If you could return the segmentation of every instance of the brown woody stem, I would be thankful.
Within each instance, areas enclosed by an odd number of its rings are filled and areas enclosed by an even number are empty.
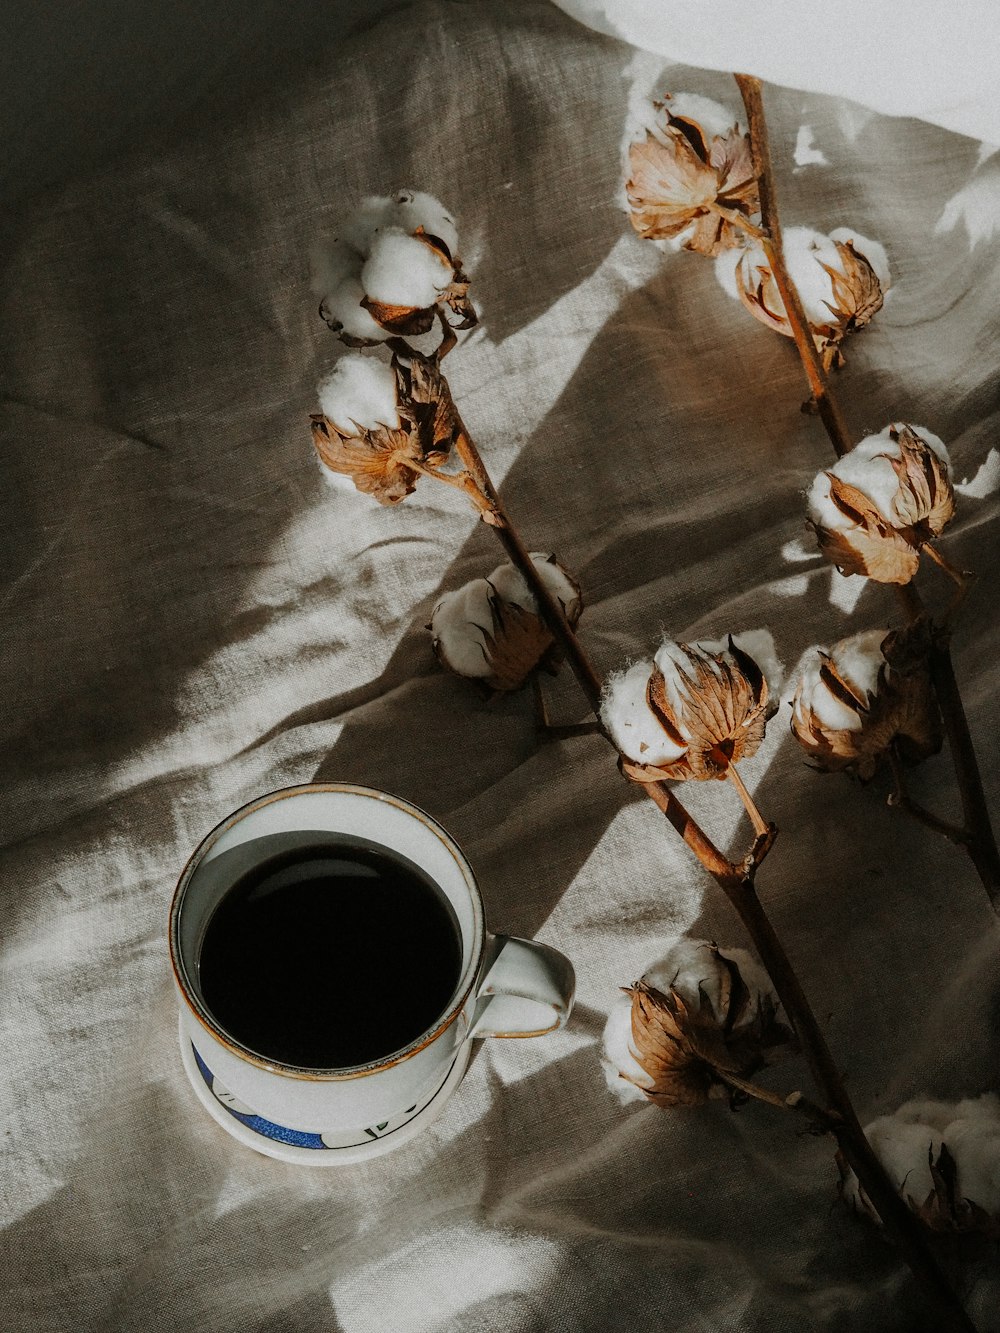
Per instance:
[[[731,763],[727,768],[726,775],[738,793],[757,835],[762,836],[768,833],[769,826],[760,813],[751,794],[745,785],[735,766]]]

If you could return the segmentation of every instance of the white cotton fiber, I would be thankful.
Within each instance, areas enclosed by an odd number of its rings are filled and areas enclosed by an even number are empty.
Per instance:
[[[646,691],[653,664],[647,660],[609,677],[606,684],[601,709],[601,719],[620,751],[635,762],[655,765],[672,763],[686,752],[686,746],[677,746],[670,740],[646,702]]]
[[[374,240],[361,273],[361,282],[365,292],[372,300],[391,305],[424,308],[434,305],[452,280],[453,270],[441,254],[421,239],[409,235],[400,229],[392,228],[381,232]]]
[[[579,596],[577,590],[563,569],[545,553],[533,552],[530,556],[543,582],[562,605],[570,619],[579,608]],[[488,577],[489,581],[504,600],[537,614],[538,610],[537,602],[519,571],[510,562],[505,562],[492,571]]]
[[[370,429],[385,426],[396,429],[400,424],[397,408],[395,373],[390,365],[376,358],[355,353],[343,356],[319,384],[319,403],[326,417],[344,434],[352,434],[357,428]]]
[[[795,721],[804,727],[806,713],[811,712],[815,720],[826,730],[860,730],[863,724],[862,715],[834,695],[821,678],[822,662],[817,651],[808,661],[802,672],[794,706]],[[874,629],[840,640],[827,652],[837,670],[864,698],[877,692],[879,673],[884,663],[881,645],[888,633],[888,629]]]
[[[890,460],[901,456],[899,443],[891,438],[892,432],[900,430],[904,423],[893,423],[878,434],[864,438],[830,468],[817,474],[807,495],[809,516],[816,525],[831,531],[850,531],[857,525],[831,501],[829,473],[859,490],[873,502],[882,516],[891,522],[896,522],[893,503],[899,488],[899,480]],[[923,427],[910,425],[910,429],[916,433],[947,466],[949,478],[952,470],[948,450],[941,439]]]
[[[790,227],[784,234],[784,251],[788,272],[799,293],[806,314],[811,323],[822,326],[831,320],[831,308],[834,304],[832,279],[821,265],[825,264],[836,269],[840,268],[839,255],[832,240],[818,231],[804,227]],[[779,313],[784,311],[778,297]]]
[[[389,332],[381,327],[361,304],[365,294],[359,277],[349,276],[343,280],[335,290],[324,298],[322,306],[323,317],[330,322],[338,322],[345,333],[354,338],[376,341],[384,341],[390,336]]]
[[[757,270],[759,266],[767,267],[767,262],[762,249],[758,246],[750,246],[743,248],[724,250],[714,260],[714,269],[716,280],[723,291],[733,300],[740,301],[736,275],[738,266],[744,264],[744,279],[749,289],[754,290],[756,286]]]
[[[740,119],[735,110],[709,98],[693,93],[682,92],[672,95],[666,102],[666,109],[673,116],[693,121],[700,125],[710,141],[714,137],[725,137],[733,127],[738,125],[741,130]]]
[[[688,1005],[696,1006],[702,993],[709,1000],[717,1017],[722,1019],[722,991],[728,975],[728,969],[707,940],[682,937],[659,959],[645,970],[642,979],[665,993],[672,989],[678,992]],[[754,1009],[759,998],[774,995],[771,983],[761,964],[744,949],[726,947],[717,952],[736,964],[751,994],[750,1006]]]
[[[485,634],[492,629],[493,619],[490,603],[491,585],[485,578],[477,578],[468,582],[458,589],[444,594],[434,608],[431,621],[431,632],[449,667],[458,674],[473,678],[485,678],[493,671],[485,650]]]
[[[454,220],[440,202],[428,193],[404,189],[395,196],[393,212],[393,224],[412,234],[421,226],[428,235],[439,238],[447,247],[453,259],[457,253],[458,241],[457,229]]]
[[[915,1099],[902,1105],[894,1114],[881,1117],[866,1127],[865,1132],[893,1182],[920,1206],[933,1189],[927,1151],[932,1146],[936,1162],[942,1143],[946,1145],[956,1164],[958,1197],[972,1201],[992,1217],[1000,1216],[1000,1099],[992,1092],[953,1104],[929,1099]],[[847,1197],[859,1204],[857,1180],[851,1175],[845,1189]]]
[[[347,244],[339,239],[316,241],[311,252],[311,291],[322,300],[335,292],[344,280],[351,277],[359,279],[362,263],[362,257]]]
[[[632,1049],[631,998],[628,994],[620,994],[613,1002],[603,1034],[601,1059],[603,1072],[609,1088],[621,1103],[646,1100],[641,1087],[651,1087],[653,1081],[638,1062]]]

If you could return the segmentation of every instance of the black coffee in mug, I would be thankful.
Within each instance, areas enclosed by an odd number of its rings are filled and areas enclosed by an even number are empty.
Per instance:
[[[373,1062],[400,1050],[429,1029],[448,1006],[461,972],[461,944],[457,919],[444,894],[420,868],[400,854],[362,839],[332,835],[320,842],[274,854],[247,872],[226,892],[208,921],[198,960],[203,1001],[224,1030],[261,1057],[309,1069],[341,1068]]]

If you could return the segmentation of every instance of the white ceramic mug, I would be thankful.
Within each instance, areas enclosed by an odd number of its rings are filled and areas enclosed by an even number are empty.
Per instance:
[[[433,819],[413,805],[383,792],[346,784],[311,784],[279,790],[247,804],[214,829],[199,845],[181,875],[172,903],[169,928],[171,961],[181,1002],[180,1029],[184,1064],[204,1105],[235,1137],[269,1155],[318,1164],[374,1155],[408,1139],[439,1110],[464,1073],[473,1037],[538,1036],[562,1026],[569,1016],[574,990],[573,966],[564,955],[540,943],[490,934],[485,927],[483,904],[471,867],[454,841]],[[461,939],[461,973],[449,1001],[434,1023],[406,1047],[362,1066],[340,1069],[301,1069],[257,1054],[227,1032],[205,1003],[199,979],[199,953],[211,915],[234,882],[275,851],[322,842],[324,836],[355,836],[405,856],[429,876],[451,906]],[[391,976],[372,980],[391,988]]]

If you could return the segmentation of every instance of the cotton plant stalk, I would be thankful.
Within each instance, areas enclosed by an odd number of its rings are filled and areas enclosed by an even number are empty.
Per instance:
[[[435,199],[406,190],[394,199],[366,200],[356,219],[319,254],[317,289],[324,318],[350,347],[384,345],[393,358],[375,393],[344,405],[339,394],[325,395],[322,413],[312,419],[313,440],[321,465],[332,477],[348,480],[381,504],[399,504],[418,482],[436,481],[462,490],[491,529],[532,596],[536,613],[573,671],[602,733],[623,759],[604,715],[605,688],[578,638],[558,589],[546,580],[516,528],[455,405],[440,365],[458,341],[453,324],[467,328],[476,318],[458,256],[454,224]],[[755,877],[778,832],[760,815],[736,771],[736,763],[758,743],[767,712],[767,687],[761,670],[730,641],[713,647],[668,643],[661,646],[645,687],[652,713],[677,752],[667,760],[672,775],[622,771],[637,780],[729,899],[757,950],[816,1082],[822,1105],[815,1105],[796,1093],[780,1099],[744,1080],[762,1098],[793,1111],[805,1110],[821,1129],[828,1131],[925,1291],[940,1309],[942,1329],[972,1329],[928,1248],[917,1221],[903,1204],[864,1135],[835,1062],[793,967],[756,893]],[[731,860],[714,844],[667,783],[671,780],[729,780],[743,801],[753,825],[753,838],[741,860]],[[390,258],[401,263],[396,287],[380,266],[374,295],[365,285],[373,282],[366,257],[378,252],[376,232],[385,226],[428,245],[451,265],[450,280],[442,263],[412,284],[401,260],[422,252],[395,243]],[[422,334],[436,323],[441,337],[433,352],[419,351],[399,330]],[[726,161],[712,163],[712,147],[702,142],[702,155],[723,185],[735,174]],[[717,190],[715,215],[728,225],[731,199]],[[741,1028],[744,1010],[727,1007],[724,1022]],[[708,246],[728,236],[714,224],[705,230]],[[455,455],[460,465],[456,472],[447,461]],[[703,172],[706,196],[711,192],[708,174]]]

